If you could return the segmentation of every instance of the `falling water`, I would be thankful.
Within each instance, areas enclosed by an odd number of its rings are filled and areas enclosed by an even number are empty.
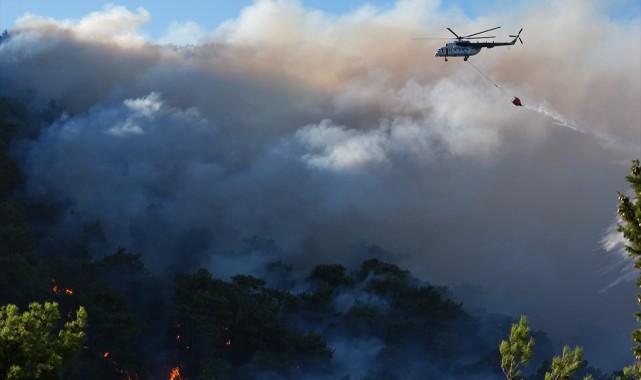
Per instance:
[[[544,103],[541,103],[537,106],[531,106],[527,104],[524,104],[524,108],[540,113],[551,119],[553,124],[556,125],[569,128],[575,131],[583,133],[587,133],[586,131],[582,130],[577,127],[575,122],[569,119],[552,108]]]

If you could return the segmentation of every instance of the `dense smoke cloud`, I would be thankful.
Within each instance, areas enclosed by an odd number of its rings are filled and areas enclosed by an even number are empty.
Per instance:
[[[151,17],[147,11],[111,6],[72,23],[28,15],[0,46],[0,73],[8,91],[32,91],[42,102],[52,99],[67,112],[21,152],[27,170],[29,195],[38,200],[65,199],[73,203],[66,222],[100,220],[110,245],[141,252],[149,265],[160,272],[176,265],[187,270],[203,265],[224,276],[258,267],[265,257],[236,254],[244,238],[256,235],[275,240],[279,254],[265,254],[305,270],[321,262],[358,263],[357,247],[366,242],[385,247],[394,262],[435,283],[457,287],[465,283],[483,287],[484,302],[460,295],[468,304],[502,312],[529,315],[535,328],[551,330],[553,339],[584,345],[588,359],[608,368],[628,362],[629,331],[633,325],[634,286],[626,282],[600,293],[620,275],[615,271],[599,274],[615,260],[602,251],[600,242],[615,217],[616,191],[627,188],[623,178],[630,160],[641,155],[640,19],[609,19],[603,3],[587,1],[549,1],[532,5],[525,4],[470,19],[455,8],[442,9],[437,1],[400,1],[385,11],[366,5],[346,15],[333,15],[302,7],[297,1],[259,1],[209,34],[197,25],[173,25],[179,35],[187,26],[198,33],[199,46],[170,46],[151,42],[137,29]],[[510,99],[460,59],[445,62],[432,56],[439,44],[410,39],[419,36],[447,36],[446,25],[463,34],[485,29],[501,24],[497,41],[522,28],[525,45],[485,50],[470,59],[508,93],[518,96],[528,105],[556,116],[511,106]],[[625,52],[625,59],[611,59]]]

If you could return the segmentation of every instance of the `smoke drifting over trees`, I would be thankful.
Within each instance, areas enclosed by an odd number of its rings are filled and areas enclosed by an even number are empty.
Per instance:
[[[146,11],[110,6],[74,23],[29,15],[0,43],[0,77],[3,94],[22,94],[35,110],[52,100],[65,114],[41,128],[37,140],[20,142],[14,149],[25,170],[27,195],[31,201],[57,205],[62,209],[55,240],[94,222],[94,234],[87,233],[95,256],[124,245],[160,274],[203,267],[224,279],[240,272],[260,276],[265,264],[282,259],[305,276],[316,264],[332,262],[356,267],[367,255],[364,248],[373,243],[385,248],[385,260],[411,268],[416,276],[457,289],[481,288],[483,302],[461,291],[464,304],[516,315],[528,314],[533,324],[551,332],[551,338],[583,346],[587,358],[609,369],[626,364],[634,310],[633,285],[625,282],[599,293],[618,279],[617,255],[605,255],[600,242],[615,219],[613,207],[630,159],[641,155],[639,18],[616,20],[606,17],[602,3],[577,1],[524,4],[471,20],[455,9],[441,9],[436,1],[401,1],[386,11],[365,6],[345,15],[328,15],[291,1],[259,1],[200,40],[197,46],[166,46],[147,41],[138,28],[151,17]],[[433,57],[434,46],[410,40],[415,36],[441,36],[446,26],[463,25],[467,31],[481,30],[496,24],[507,34],[522,28],[525,45],[483,52],[472,59],[506,89],[519,95],[526,104],[549,106],[572,122],[581,132],[553,124],[546,116],[518,108],[462,61],[444,62]],[[248,251],[243,240],[253,235],[273,240],[273,247],[260,244]],[[626,56],[614,65],[607,53],[626,51]]]

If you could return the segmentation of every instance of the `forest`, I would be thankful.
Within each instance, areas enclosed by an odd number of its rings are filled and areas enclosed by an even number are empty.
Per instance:
[[[481,379],[504,378],[499,342],[506,337],[518,316],[468,310],[446,288],[415,278],[410,271],[385,261],[385,249],[372,244],[365,248],[369,257],[358,266],[349,268],[339,263],[320,263],[302,279],[290,264],[278,260],[266,262],[264,279],[245,273],[218,279],[207,268],[156,274],[141,258],[141,254],[122,247],[96,256],[93,251],[108,239],[98,219],[72,231],[56,229],[60,219],[74,212],[67,202],[31,202],[21,193],[25,173],[11,153],[23,141],[34,138],[63,111],[52,102],[36,112],[20,101],[4,96],[0,101],[0,302],[3,325],[0,352],[0,378],[185,379],[430,379],[456,378]],[[529,379],[546,379],[552,354],[559,351],[541,330],[530,333],[536,341],[536,352],[526,373]],[[30,310],[21,317],[26,326],[41,325],[44,338],[27,342],[25,336],[13,336],[9,321],[20,322],[20,310]],[[576,378],[609,379],[621,373],[606,374],[583,360],[573,373]],[[243,242],[247,252],[261,252],[279,244],[266,237],[249,236]]]

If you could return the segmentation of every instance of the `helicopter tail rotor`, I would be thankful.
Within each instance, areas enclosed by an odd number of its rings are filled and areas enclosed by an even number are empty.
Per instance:
[[[520,37],[521,31],[522,33],[523,28],[521,28],[519,32],[518,31],[517,35],[510,35],[510,37],[515,38],[517,38],[521,43],[522,45],[523,43],[523,42],[521,38]]]

